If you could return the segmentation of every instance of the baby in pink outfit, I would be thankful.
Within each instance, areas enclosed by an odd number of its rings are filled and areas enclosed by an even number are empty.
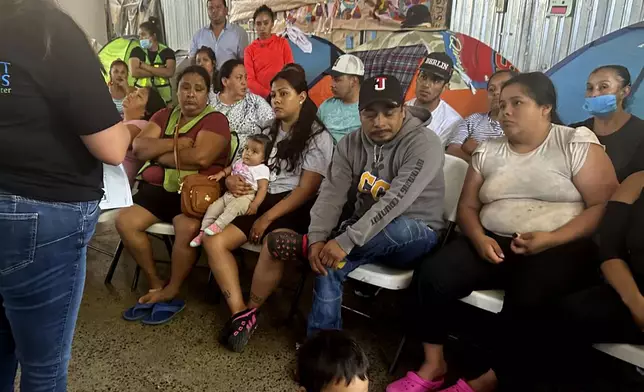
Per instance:
[[[246,145],[242,153],[242,158],[234,162],[232,166],[227,167],[220,172],[208,178],[216,182],[230,175],[240,175],[257,193],[235,197],[232,193],[227,192],[209,207],[203,219],[200,233],[190,242],[190,247],[200,247],[204,235],[214,235],[220,232],[238,216],[256,214],[258,208],[265,198],[268,190],[268,182],[270,175],[270,169],[264,164],[266,156],[266,149],[270,141],[266,135],[259,134],[248,137]]]

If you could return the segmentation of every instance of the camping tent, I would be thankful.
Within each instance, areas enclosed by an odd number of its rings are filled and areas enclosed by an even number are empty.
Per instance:
[[[628,110],[639,117],[644,118],[644,89],[642,85],[644,78],[644,22],[640,22],[607,35],[581,48],[557,64],[547,72],[558,90],[558,111],[563,121],[567,124],[584,120],[590,116],[582,108],[584,103],[585,87],[588,75],[599,66],[609,64],[619,64],[627,67],[631,73],[632,83],[632,93]]]
[[[317,83],[324,78],[326,72],[331,68],[335,61],[343,52],[336,46],[325,39],[315,36],[308,37],[312,45],[312,53],[304,53],[302,49],[289,40],[295,62],[301,65],[305,70],[307,83],[311,89],[309,93],[311,97],[318,105],[329,96],[330,90],[327,85]]]
[[[442,97],[464,117],[472,113],[487,110],[486,83],[490,75],[500,69],[514,69],[512,64],[484,43],[465,35],[448,31],[432,32],[411,31],[386,34],[358,47],[351,53],[361,58],[365,64],[365,77],[381,74],[389,74],[398,78],[406,92],[406,101],[415,96],[415,85],[418,67],[427,53],[435,51],[444,51],[454,60],[456,72],[452,78],[449,90]],[[313,99],[318,105],[331,95],[330,86],[330,77],[326,76],[319,80],[311,89]]]
[[[103,71],[106,82],[109,80],[109,69],[112,62],[118,59],[125,61],[127,63],[131,53],[134,48],[139,47],[139,41],[136,39],[125,37],[118,37],[107,43],[98,53],[99,59],[103,67]],[[128,82],[130,86],[134,85],[135,79],[130,75]]]

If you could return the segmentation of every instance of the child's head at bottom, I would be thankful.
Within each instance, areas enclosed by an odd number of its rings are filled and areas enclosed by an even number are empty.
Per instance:
[[[320,332],[300,347],[298,354],[297,372],[300,386],[299,392],[368,392],[368,379],[367,375],[368,365],[368,360],[364,352],[355,340],[342,331],[330,330]]]

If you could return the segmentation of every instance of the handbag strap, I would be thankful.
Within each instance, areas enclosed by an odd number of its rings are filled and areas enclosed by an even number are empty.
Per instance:
[[[179,188],[181,188],[181,174],[180,163],[178,147],[179,129],[179,125],[181,121],[181,117],[180,117],[175,127],[173,138],[173,149],[175,164],[178,174]]]

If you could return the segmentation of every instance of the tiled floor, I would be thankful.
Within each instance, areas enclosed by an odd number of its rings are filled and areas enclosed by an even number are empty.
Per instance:
[[[295,345],[302,323],[296,323],[295,327],[279,327],[280,321],[285,317],[292,293],[285,290],[273,296],[260,317],[259,328],[243,354],[231,353],[217,343],[216,335],[229,315],[224,303],[217,305],[206,300],[207,269],[195,269],[185,286],[182,297],[186,300],[187,306],[183,313],[166,325],[154,327],[123,321],[120,313],[134,303],[145,290],[146,282],[142,276],[137,293],[131,293],[129,289],[134,269],[134,263],[125,252],[114,277],[112,288],[102,284],[111,258],[89,249],[87,280],[73,347],[73,358],[70,366],[69,391],[286,391],[296,391],[296,386],[291,377],[295,356]],[[390,336],[390,341],[380,345],[377,337],[365,328],[369,323],[353,317],[346,327],[358,337],[371,359],[372,391],[383,391],[388,380],[384,356],[379,346],[386,346],[390,355],[395,347],[395,335]],[[91,245],[107,250],[115,249],[118,237],[110,224],[101,224]],[[302,309],[309,307],[305,298]],[[304,297],[309,297],[311,292],[308,288]],[[159,254],[163,255],[163,248],[159,247]],[[250,281],[250,271],[245,280]]]

